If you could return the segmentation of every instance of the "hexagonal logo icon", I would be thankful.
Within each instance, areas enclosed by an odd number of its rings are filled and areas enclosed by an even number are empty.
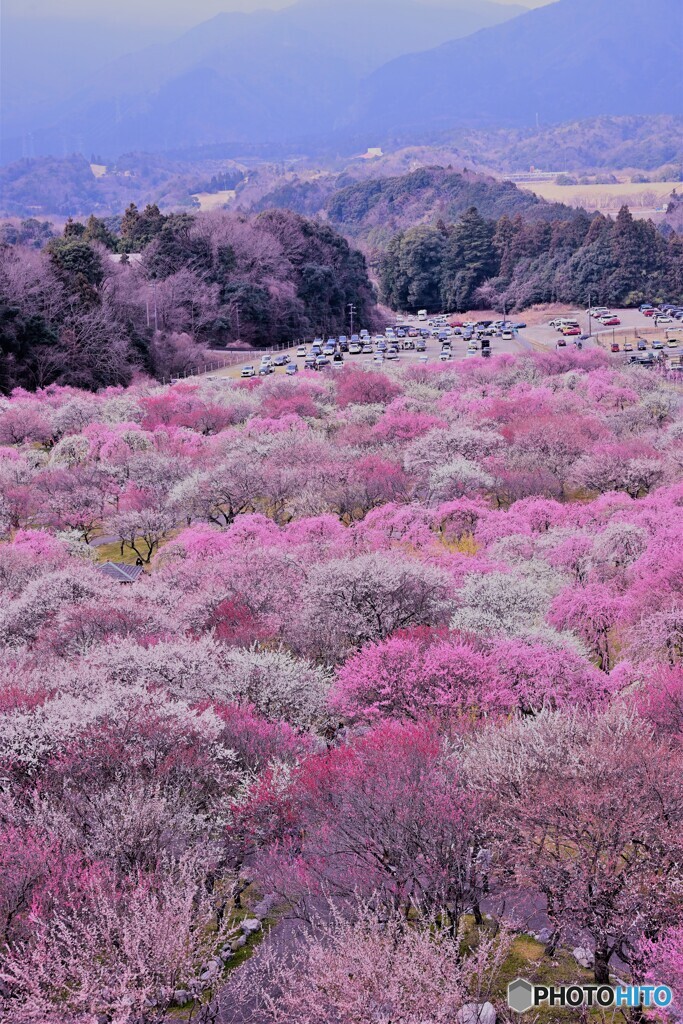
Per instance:
[[[517,978],[508,985],[508,1004],[511,1009],[518,1013],[523,1013],[533,1007],[533,988],[530,982],[521,978]]]

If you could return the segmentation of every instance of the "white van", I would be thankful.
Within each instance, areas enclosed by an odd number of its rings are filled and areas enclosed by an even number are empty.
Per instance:
[[[423,309],[419,310],[417,315],[419,321],[426,321],[428,316],[427,311],[426,309]]]

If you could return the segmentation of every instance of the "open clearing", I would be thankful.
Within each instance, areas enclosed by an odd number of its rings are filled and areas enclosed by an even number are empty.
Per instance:
[[[644,216],[660,211],[666,207],[668,198],[675,189],[681,190],[682,185],[671,182],[651,182],[643,183],[621,182],[614,184],[579,185],[571,186],[557,185],[553,180],[548,182],[529,182],[519,183],[519,187],[533,192],[540,197],[553,202],[562,202],[572,206],[581,206],[591,210],[617,210],[624,204],[628,205],[635,216]]]
[[[193,198],[197,199],[200,205],[201,211],[209,211],[223,207],[227,203],[235,199],[236,193],[234,190],[223,190],[215,193],[198,193],[193,195]]]

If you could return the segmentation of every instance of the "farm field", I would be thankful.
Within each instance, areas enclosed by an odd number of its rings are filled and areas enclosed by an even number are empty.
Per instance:
[[[553,182],[520,182],[519,187],[549,201],[560,202],[590,210],[617,212],[622,205],[628,205],[635,217],[644,217],[662,210],[673,190],[681,191],[682,185],[670,182],[653,182],[643,183],[619,182],[615,184],[595,185],[558,185]]]
[[[233,190],[224,190],[213,193],[197,193],[192,196],[199,202],[201,211],[211,211],[220,208],[235,198],[236,192]]]

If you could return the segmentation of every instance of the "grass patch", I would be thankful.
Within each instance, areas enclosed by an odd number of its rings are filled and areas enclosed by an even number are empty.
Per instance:
[[[568,949],[558,949],[553,957],[546,956],[544,944],[528,934],[514,935],[511,947],[498,976],[491,994],[492,999],[505,1005],[507,1000],[507,985],[519,976],[533,983],[545,985],[577,984],[589,984],[594,982],[592,969],[581,968]],[[534,1011],[533,1024],[569,1024],[577,1021],[576,1010],[553,1008],[543,1006]],[[460,950],[464,954],[477,947],[481,933],[470,914],[464,918],[464,929]],[[597,1008],[588,1011],[587,1021],[605,1021],[604,1012]],[[486,919],[482,930],[490,931],[493,923]]]
[[[110,561],[117,562],[122,562],[126,564],[135,565],[138,555],[130,548],[124,544],[123,555],[121,552],[121,543],[117,541],[95,546],[91,548],[96,554],[98,563],[102,563]]]

